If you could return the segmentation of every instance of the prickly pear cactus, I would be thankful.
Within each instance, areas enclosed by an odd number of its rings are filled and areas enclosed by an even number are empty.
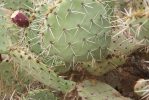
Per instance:
[[[81,63],[85,69],[89,72],[94,75],[100,76],[106,73],[110,70],[114,69],[125,62],[129,54],[143,45],[147,45],[143,43],[148,41],[149,21],[148,16],[149,18],[148,0],[126,0],[116,1],[120,3],[115,3],[116,0],[55,0],[51,1],[47,0],[39,1],[41,0],[23,0],[25,1],[17,0],[0,0],[0,53],[7,53],[12,59],[12,61],[34,78],[45,85],[49,86],[55,90],[67,93],[77,88],[79,96],[84,100],[88,99],[91,100],[103,99],[114,100],[129,100],[129,98],[124,98],[115,90],[108,85],[101,82],[97,82],[94,86],[90,81],[84,81],[76,86],[76,83],[72,81],[63,79],[56,74],[64,73],[74,68],[77,63]],[[30,94],[22,99],[41,99],[37,97],[39,96],[43,99],[49,99],[55,100],[56,99],[52,94],[48,94],[47,91],[37,90],[28,93]],[[0,74],[4,74],[10,82],[11,78],[9,74],[5,75],[5,68],[4,70],[0,70]],[[115,13],[116,16],[112,16],[116,9],[117,13],[119,9],[113,6],[120,7],[120,12],[124,10],[123,14]],[[10,10],[7,10],[2,7],[4,7]],[[115,4],[122,4],[119,6]],[[5,63],[4,66],[8,66]],[[45,94],[47,94],[47,98],[46,98]]]
[[[48,90],[44,89],[39,89],[37,90],[29,91],[27,95],[23,97],[23,99],[21,100],[57,100],[57,97],[54,96],[53,93]]]
[[[50,87],[59,91],[62,91],[63,93],[71,91],[75,86],[75,82],[69,81],[70,80],[65,80],[59,77],[53,70],[49,69],[48,70],[48,66],[44,64],[40,61],[38,59],[35,55],[28,51],[28,49],[20,47],[15,47],[17,48],[14,48],[10,50],[10,54],[13,58],[15,62],[19,64],[21,68],[27,72],[33,77],[37,80],[45,84],[46,85],[50,86]]]
[[[128,98],[126,98],[122,96],[114,89],[108,85],[99,81],[95,82],[97,83],[93,83],[90,81],[86,80],[84,81],[76,87],[78,88],[77,90],[80,97],[82,97],[82,100],[132,100]]]

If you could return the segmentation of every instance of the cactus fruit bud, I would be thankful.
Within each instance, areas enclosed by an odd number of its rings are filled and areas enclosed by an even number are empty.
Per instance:
[[[23,27],[28,27],[29,25],[29,20],[27,16],[20,11],[18,11],[18,10],[14,12],[11,16],[12,22],[16,24],[17,26],[21,27],[25,28]]]

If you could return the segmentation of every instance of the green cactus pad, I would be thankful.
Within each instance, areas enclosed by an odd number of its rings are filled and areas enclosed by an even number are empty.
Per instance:
[[[44,65],[42,62],[37,59],[37,57],[30,52],[29,51],[28,49],[19,47],[17,47],[15,48],[10,50],[10,54],[13,58],[16,63],[18,63],[18,64],[21,68],[27,72],[33,77],[37,80],[46,85],[50,86],[50,87],[59,91],[62,91],[63,93],[68,92],[74,89],[75,85],[75,83],[71,81],[67,80],[65,80],[61,78],[54,72],[50,69],[48,69],[48,66]]]
[[[120,95],[120,93],[119,93],[114,89],[110,86],[106,84],[99,81],[98,81],[95,83],[89,82],[91,81],[85,80],[87,81],[84,81],[80,84],[79,84],[77,88],[78,88],[77,90],[80,97],[82,97],[82,100],[132,100],[128,98],[126,98]]]
[[[21,100],[57,100],[57,99],[53,94],[53,93],[48,90],[44,89],[40,89],[38,90],[29,91],[27,95],[28,96],[23,97],[23,99]]]
[[[66,62],[88,61],[94,58],[95,59],[99,59],[103,58],[106,54],[110,41],[109,30],[110,22],[108,17],[107,19],[107,8],[105,8],[103,3],[94,1],[92,0],[62,0],[62,1],[55,9],[51,11],[48,5],[44,5],[40,7],[39,8],[36,14],[37,15],[35,20],[30,27],[39,30],[39,34],[37,34],[39,43],[41,46],[42,50],[43,50],[41,54],[43,54],[45,58],[46,57],[48,56],[52,58],[54,56],[61,59]],[[31,26],[33,25],[36,26],[36,27]],[[97,52],[101,52],[100,54]]]

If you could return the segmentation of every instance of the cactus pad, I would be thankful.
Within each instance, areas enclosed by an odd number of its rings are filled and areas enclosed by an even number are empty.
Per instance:
[[[104,83],[98,81],[95,83],[90,82],[90,81],[87,80],[78,85],[78,92],[80,97],[82,97],[82,100],[132,100],[128,98],[126,98],[122,96],[114,89],[110,86]]]
[[[103,3],[91,0],[62,0],[56,7],[55,9],[49,8],[49,6],[45,4],[39,9],[37,9],[36,14],[37,15],[41,14],[43,16],[37,16],[35,20],[39,22],[35,24],[33,21],[32,25],[36,25],[35,29],[39,30],[38,38],[37,38],[43,50],[41,54],[42,54],[46,57],[47,56],[54,57],[54,56],[61,59],[66,62],[85,61],[86,61],[90,60],[94,58],[96,59],[100,59],[106,55],[107,48],[110,42],[109,30],[110,22],[108,18],[107,17],[107,11],[104,6],[105,6]],[[97,52],[101,52],[100,54]]]
[[[75,83],[71,81],[67,80],[65,80],[59,77],[56,73],[49,69],[48,70],[48,66],[44,65],[42,62],[37,59],[37,57],[26,49],[24,48],[17,47],[10,50],[10,55],[13,56],[14,61],[19,64],[21,68],[27,72],[33,77],[37,80],[45,84],[46,85],[47,85],[54,89],[64,92],[64,93],[67,92],[72,91],[70,90],[74,89]]]

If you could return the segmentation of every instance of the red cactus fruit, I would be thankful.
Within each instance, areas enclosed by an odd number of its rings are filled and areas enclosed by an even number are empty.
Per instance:
[[[29,26],[29,20],[27,16],[20,11],[15,11],[11,16],[12,22],[16,24],[17,26],[25,28]]]

